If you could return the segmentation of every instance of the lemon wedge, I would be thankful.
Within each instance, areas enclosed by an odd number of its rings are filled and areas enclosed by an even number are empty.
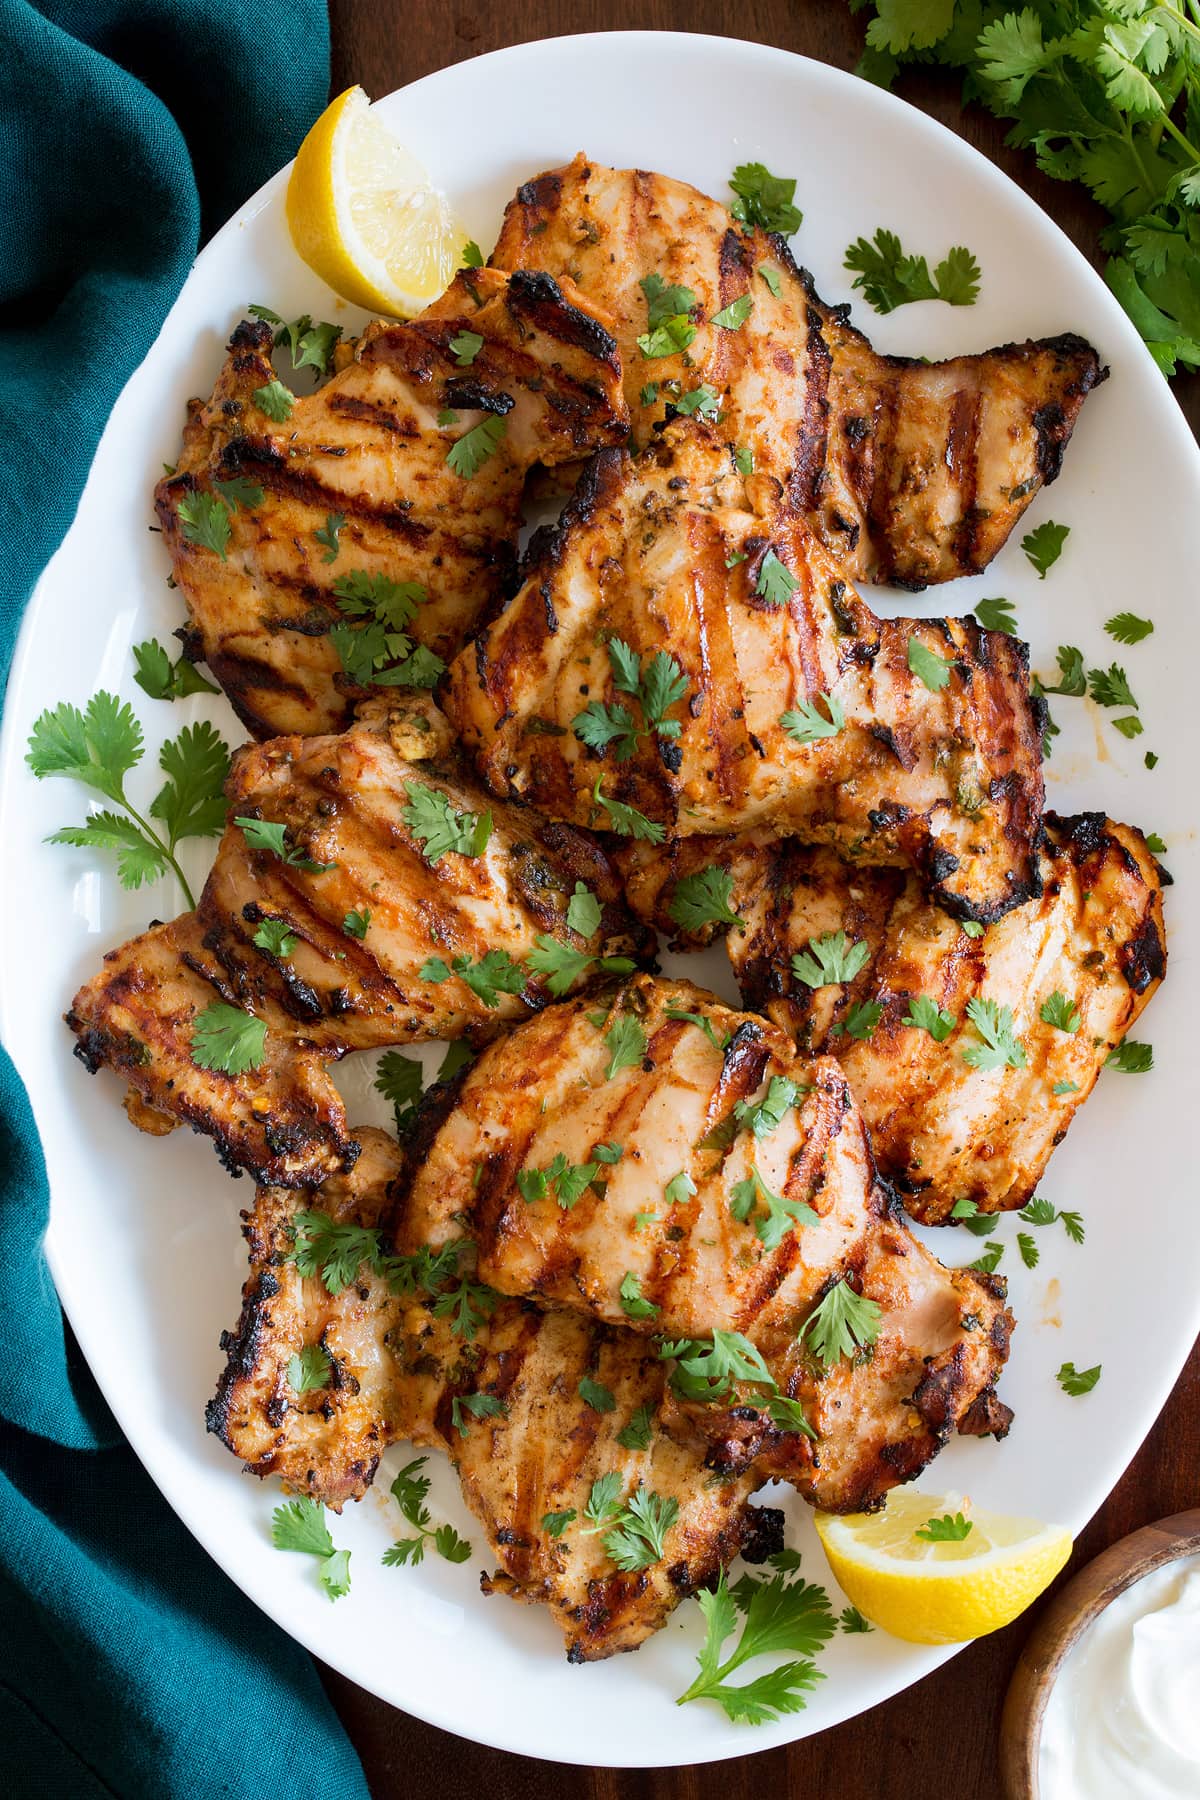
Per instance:
[[[460,263],[465,237],[443,194],[433,188],[423,167],[380,121],[362,89],[354,86],[333,100],[305,137],[296,158],[287,189],[286,212],[293,243],[303,259],[336,293],[370,310],[401,317],[413,316],[444,290]]]
[[[883,1512],[842,1516],[818,1513],[814,1522],[833,1573],[851,1602],[873,1623],[896,1637],[917,1643],[944,1644],[972,1640],[1009,1624],[1047,1587],[1071,1555],[1072,1539],[1065,1529],[1029,1519],[976,1511],[958,1495],[938,1497],[910,1490],[892,1492]],[[970,1527],[962,1536],[959,1518]]]

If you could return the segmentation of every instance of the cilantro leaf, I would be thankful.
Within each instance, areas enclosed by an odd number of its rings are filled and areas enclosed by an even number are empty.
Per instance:
[[[200,675],[194,664],[182,655],[173,661],[165,648],[154,638],[133,646],[135,665],[134,680],[150,697],[170,702],[198,693],[218,693],[219,689]]]
[[[778,299],[781,294],[781,282],[779,274],[771,265],[764,262],[758,266],[758,273],[773,296]]]
[[[695,932],[710,924],[726,925],[744,931],[745,927],[737,912],[732,907],[733,877],[728,869],[712,866],[683,877],[676,883],[667,907],[668,914],[683,930]]]
[[[754,592],[774,608],[785,606],[799,584],[798,579],[784,563],[773,548],[768,548],[762,559]]]
[[[118,878],[122,886],[131,891],[160,878],[166,871],[168,864],[164,850],[149,840],[132,820],[106,810],[91,813],[82,826],[63,827],[47,837],[46,842],[78,848],[90,848],[117,853]]]
[[[796,180],[773,175],[763,163],[753,162],[736,166],[728,182],[735,196],[729,210],[742,224],[791,237],[800,227],[804,215],[794,204]]]
[[[817,1359],[828,1369],[844,1358],[852,1358],[857,1350],[872,1345],[878,1334],[882,1309],[876,1301],[858,1294],[843,1277],[832,1286],[811,1314],[800,1335]]]
[[[535,940],[535,947],[526,957],[526,966],[530,973],[544,980],[548,992],[556,998],[565,995],[597,960],[586,952],[577,951],[547,934],[539,934]],[[626,959],[613,959],[626,961],[631,969],[634,965]]]
[[[740,329],[746,322],[753,307],[753,296],[746,292],[712,315],[711,322],[714,326],[731,331]]]
[[[831,1027],[834,1036],[842,1032],[858,1041],[870,1041],[882,1017],[884,1008],[881,1002],[854,1002],[847,1010],[844,1020]]]
[[[602,918],[602,909],[600,903],[584,882],[577,880],[566,910],[566,921],[568,928],[584,939],[589,939],[599,930]]]
[[[351,910],[346,913],[343,920],[343,933],[361,941],[365,940],[372,917],[372,910],[368,907],[360,910]]]
[[[955,665],[955,658],[944,658],[933,653],[914,636],[910,636],[907,645],[907,662],[909,670],[919,678],[930,692],[939,692],[947,685]]]
[[[1031,1269],[1037,1266],[1040,1259],[1040,1251],[1031,1234],[1020,1231],[1017,1235],[1017,1246],[1024,1266]]]
[[[797,980],[814,989],[837,983],[849,983],[860,973],[870,958],[869,944],[862,940],[849,945],[845,932],[840,930],[823,934],[811,940],[807,951],[794,953],[791,960],[792,972]]]
[[[761,1140],[777,1129],[790,1109],[795,1105],[800,1093],[796,1083],[786,1076],[772,1075],[765,1096],[758,1102],[740,1101],[735,1104],[734,1115],[740,1128],[749,1131],[757,1139]]]
[[[180,497],[176,510],[183,537],[186,541],[213,552],[223,561],[227,559],[227,549],[231,532],[231,511],[219,496],[202,490],[195,490]]]
[[[183,728],[177,737],[163,744],[158,760],[167,780],[149,806],[151,815],[163,822],[167,830],[169,851],[184,837],[218,836],[224,828],[226,813],[224,786],[230,767],[229,750],[217,731],[206,720]]]
[[[640,1278],[633,1271],[626,1271],[621,1280],[618,1295],[621,1307],[626,1316],[632,1319],[645,1319],[657,1316],[661,1309],[658,1305],[648,1300],[642,1293]]]
[[[486,1008],[493,1009],[499,1006],[499,994],[520,994],[526,985],[525,972],[504,949],[492,949],[475,961],[467,952],[455,957],[450,966],[439,956],[429,957],[418,972],[421,979],[438,985],[456,975],[467,985]]]
[[[616,1398],[610,1389],[589,1376],[585,1376],[580,1380],[577,1390],[579,1397],[593,1410],[602,1415],[616,1410]],[[594,1484],[592,1492],[594,1497],[598,1483]],[[588,1516],[594,1516],[589,1505]],[[616,1483],[619,1487],[619,1477],[615,1477]]]
[[[461,252],[461,265],[468,268],[480,268],[484,266],[485,260],[478,244],[473,240],[467,240]]]
[[[1024,536],[1021,541],[1021,548],[1041,579],[1045,578],[1048,570],[1058,561],[1071,527],[1051,521],[1046,521],[1034,530]]]
[[[1057,1379],[1064,1392],[1073,1397],[1079,1397],[1091,1391],[1098,1383],[1102,1370],[1102,1365],[1096,1365],[1084,1371],[1077,1371],[1073,1362],[1063,1362],[1057,1375]]]
[[[287,865],[309,873],[326,873],[337,867],[336,863],[318,863],[302,849],[292,844],[288,828],[283,823],[247,816],[235,816],[233,823],[242,829],[247,845],[253,849],[271,852]]]
[[[552,1539],[561,1537],[569,1525],[577,1521],[578,1515],[576,1508],[571,1508],[563,1511],[545,1513],[542,1517],[542,1527]]]
[[[1105,1059],[1105,1067],[1110,1067],[1124,1073],[1148,1073],[1153,1067],[1153,1050],[1150,1044],[1129,1040],[1125,1040],[1111,1051]]]
[[[465,367],[473,364],[484,344],[484,338],[476,333],[464,330],[449,340],[449,349],[454,355],[458,367]]]
[[[402,816],[413,837],[420,844],[424,860],[432,867],[448,852],[475,858],[482,855],[491,836],[493,821],[491,811],[480,814],[457,810],[445,792],[410,780],[405,791],[406,803],[402,810]]]
[[[635,753],[640,742],[653,733],[663,738],[678,738],[682,729],[679,721],[666,719],[666,713],[687,695],[691,683],[674,657],[660,650],[643,665],[637,655],[623,639],[610,638],[607,647],[615,687],[638,701],[645,724],[639,729],[629,709],[620,703],[609,704],[593,701],[571,722],[576,735],[587,747],[602,753],[613,745],[617,762],[628,761]]]
[[[663,842],[666,834],[665,827],[660,823],[651,820],[635,808],[622,802],[611,800],[602,792],[601,781],[597,780],[593,793],[593,799],[608,815],[610,828],[616,833],[637,840],[658,844]]]
[[[647,1041],[644,1029],[636,1018],[628,1014],[620,1014],[604,1035],[604,1042],[610,1056],[605,1072],[605,1079],[610,1080],[626,1069],[638,1066],[646,1055]]]
[[[908,1025],[925,1031],[938,1043],[944,1042],[959,1024],[956,1015],[939,1007],[935,999],[925,996],[909,999],[908,1011],[904,1022]]]
[[[1011,1009],[993,1000],[976,997],[966,1002],[966,1014],[983,1042],[963,1050],[963,1058],[970,1066],[983,1070],[993,1070],[1008,1066],[1019,1069],[1027,1066],[1026,1050],[1013,1033],[1013,1019]]]
[[[545,1168],[524,1168],[516,1172],[515,1180],[518,1190],[527,1204],[533,1204],[542,1199],[552,1197],[563,1211],[571,1211],[590,1186],[597,1181],[601,1166],[597,1160],[575,1165],[569,1163],[563,1153],[559,1151]]]
[[[472,479],[495,454],[507,431],[507,420],[502,416],[489,415],[454,442],[447,454],[446,461],[453,472],[465,480]]]
[[[403,1137],[410,1128],[415,1119],[417,1106],[423,1093],[423,1073],[421,1065],[397,1050],[388,1050],[380,1057],[374,1077],[374,1088],[393,1106],[397,1136]]]
[[[981,627],[986,630],[1003,632],[1009,635],[1016,635],[1016,623],[1013,603],[1008,598],[998,597],[981,599],[975,603],[972,609]]]
[[[1143,640],[1154,632],[1153,623],[1130,612],[1126,611],[1114,615],[1105,622],[1104,630],[1117,641],[1125,645],[1133,645]]]
[[[1056,990],[1039,1007],[1039,1017],[1043,1022],[1071,1035],[1077,1033],[1082,1022],[1075,1004],[1060,992]]]
[[[698,304],[696,295],[691,289],[680,285],[670,286],[655,271],[642,278],[639,284],[647,301],[648,313],[648,331],[637,338],[638,346],[644,358],[650,360],[668,357],[686,349],[695,338],[696,328],[689,315]]]
[[[993,1273],[999,1265],[1004,1253],[1004,1247],[1002,1243],[989,1241],[986,1245],[984,1255],[968,1266],[973,1270],[984,1273]]]
[[[720,410],[720,395],[709,383],[704,383],[678,396],[673,402],[673,410],[681,416],[697,416],[706,420],[715,420]]]
[[[336,1550],[326,1524],[323,1505],[309,1498],[298,1498],[276,1508],[272,1516],[272,1539],[277,1548],[311,1555],[320,1559],[319,1580],[332,1601],[342,1597],[350,1591],[349,1550]]]
[[[732,1215],[741,1222],[748,1222],[753,1215],[754,1230],[766,1249],[772,1251],[778,1248],[786,1235],[798,1225],[820,1224],[819,1215],[808,1205],[775,1192],[765,1182],[756,1166],[752,1164],[749,1176],[732,1184],[730,1191],[729,1204]],[[756,1204],[759,1200],[766,1206],[766,1215],[755,1214]]]
[[[1043,691],[1048,694],[1062,694],[1068,697],[1081,697],[1087,692],[1087,680],[1083,652],[1075,646],[1063,645],[1058,648],[1056,658],[1063,680],[1056,685],[1042,683]]]
[[[463,1437],[468,1436],[470,1419],[479,1420],[498,1416],[504,1412],[504,1406],[501,1400],[493,1395],[481,1392],[455,1396],[451,1404],[451,1419],[453,1428]]]
[[[218,1002],[211,1005],[197,1015],[194,1022],[191,1043],[192,1059],[198,1067],[237,1076],[261,1067],[265,1060],[266,1023],[241,1008]]]
[[[835,735],[844,728],[845,716],[841,702],[826,693],[819,693],[811,700],[801,700],[797,709],[787,711],[781,715],[780,724],[787,734],[798,744],[807,745]],[[829,716],[825,717],[818,708],[818,702],[823,702]]]
[[[1092,698],[1105,708],[1120,707],[1137,707],[1137,702],[1132,693],[1124,669],[1114,663],[1107,670],[1093,669],[1088,670],[1088,687]]]
[[[653,1438],[653,1422],[655,1415],[654,1407],[648,1403],[644,1403],[636,1409],[626,1426],[617,1433],[617,1442],[623,1448],[635,1451],[643,1451],[649,1448]]]
[[[332,1372],[332,1360],[322,1344],[314,1343],[304,1346],[299,1353],[292,1356],[287,1365],[287,1381],[297,1394],[324,1389],[329,1385]]]
[[[738,473],[745,477],[751,476],[755,469],[754,451],[744,447],[738,446],[733,449],[733,460]]]
[[[906,255],[897,234],[879,227],[872,241],[860,236],[845,252],[844,267],[855,275],[853,287],[862,291],[869,304],[883,315],[914,301],[940,299],[951,305],[973,305],[979,294],[980,270],[973,254],[963,246],[954,246],[936,266],[932,276],[925,255]]]
[[[324,527],[314,530],[314,539],[325,547],[322,559],[324,563],[331,564],[337,559],[340,549],[340,534],[347,522],[345,513],[335,512],[327,514]]]
[[[915,1530],[914,1535],[918,1539],[929,1542],[960,1542],[966,1540],[973,1528],[973,1524],[960,1512],[953,1515],[948,1513],[939,1517],[930,1518],[923,1526]]]
[[[723,1054],[729,1039],[723,1041],[718,1038],[711,1021],[701,1014],[676,1007],[668,1006],[665,1010],[666,1017],[691,1023],[702,1031],[718,1054]]]
[[[260,410],[271,420],[276,423],[285,423],[290,417],[295,404],[295,396],[277,377],[253,391],[252,398]]]

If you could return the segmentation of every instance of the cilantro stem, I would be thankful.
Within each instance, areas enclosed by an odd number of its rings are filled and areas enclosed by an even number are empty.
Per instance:
[[[174,844],[164,840],[142,815],[138,813],[126,797],[122,783],[116,796],[126,811],[147,837],[161,852],[178,879],[186,901],[186,910],[196,911],[196,902],[186,877],[174,853]]]

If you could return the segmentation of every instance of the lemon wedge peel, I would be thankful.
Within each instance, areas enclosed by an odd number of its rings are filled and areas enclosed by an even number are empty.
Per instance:
[[[336,98],[314,124],[299,149],[288,184],[285,210],[294,247],[303,259],[338,295],[369,310],[399,317],[411,317],[444,291],[460,263],[465,234],[444,196],[431,186],[424,168],[376,116],[363,89],[354,86]]]
[[[908,1642],[938,1645],[969,1641],[1007,1626],[1046,1589],[1071,1556],[1072,1539],[1064,1527],[974,1510],[957,1495],[939,1497],[908,1490],[892,1494],[883,1513],[850,1515],[816,1514],[816,1528],[834,1576],[849,1599],[874,1625]],[[973,1527],[964,1540],[928,1542],[915,1536],[928,1520],[963,1512]]]

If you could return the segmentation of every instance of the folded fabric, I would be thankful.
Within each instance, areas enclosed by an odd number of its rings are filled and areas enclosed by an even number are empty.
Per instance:
[[[367,1792],[360,1767],[324,1695],[312,1661],[242,1596],[189,1537],[137,1462],[70,1344],[41,1249],[50,1206],[45,1167],[27,1099],[10,1059],[0,1051],[0,1306],[7,1352],[0,1362],[0,1713],[5,1793],[177,1797],[268,1795],[274,1800],[358,1800]],[[7,521],[0,577],[0,680],[6,678],[22,611],[37,576],[69,525],[104,423],[123,384],[148,350],[189,269],[199,241],[292,154],[328,95],[328,26],[320,0],[43,0],[0,0],[0,515]]]

